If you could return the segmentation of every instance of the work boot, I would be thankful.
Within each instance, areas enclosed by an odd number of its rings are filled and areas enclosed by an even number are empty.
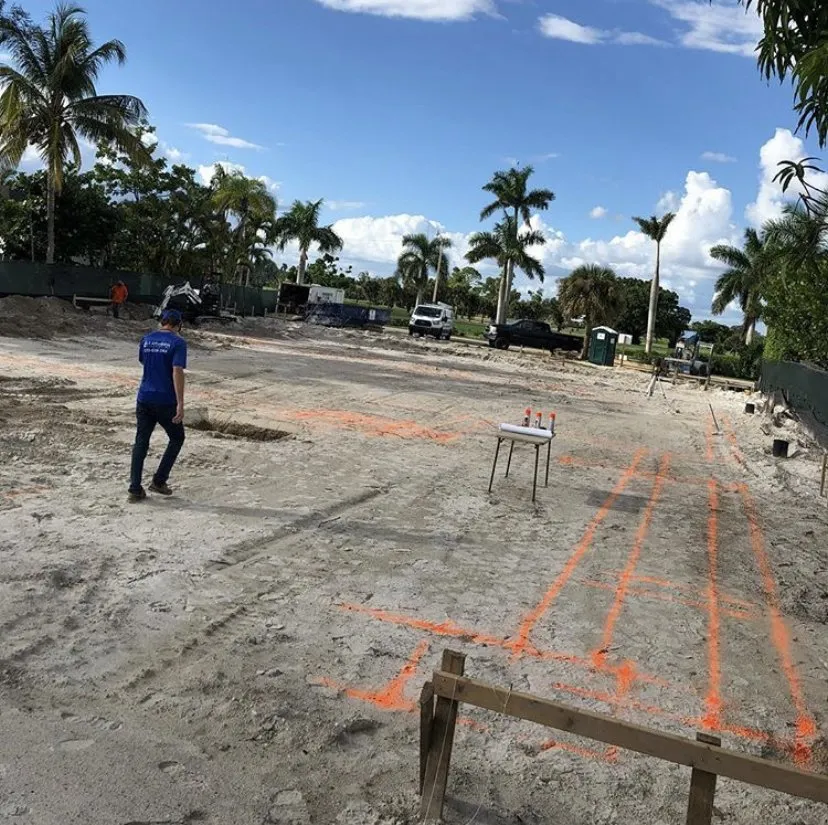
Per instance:
[[[147,493],[142,486],[137,492],[129,491],[128,497],[129,503],[139,503],[147,498]]]
[[[161,483],[154,481],[150,484],[149,490],[153,492],[157,493],[164,496],[170,496],[173,494],[173,490],[165,483]]]

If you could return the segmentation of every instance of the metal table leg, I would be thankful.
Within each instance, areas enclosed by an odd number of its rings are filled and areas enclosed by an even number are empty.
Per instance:
[[[510,468],[514,447],[515,442],[511,441],[510,449],[507,463],[507,467],[505,475],[507,479],[509,476]]]
[[[498,437],[497,441],[497,445],[495,454],[494,459],[488,492],[491,493],[499,454],[499,451],[502,443],[502,439]]]
[[[536,500],[537,476],[538,471],[540,444],[535,447],[536,454],[535,457],[534,469],[533,488],[533,494],[532,498],[533,504]]]
[[[552,441],[550,438],[548,445],[545,481],[545,487],[548,487],[549,483],[549,478],[551,455],[551,447]]]

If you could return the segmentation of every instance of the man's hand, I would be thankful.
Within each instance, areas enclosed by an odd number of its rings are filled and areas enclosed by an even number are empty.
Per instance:
[[[184,409],[183,405],[178,405],[176,411],[176,415],[172,418],[173,423],[178,424],[182,423],[184,418]]]

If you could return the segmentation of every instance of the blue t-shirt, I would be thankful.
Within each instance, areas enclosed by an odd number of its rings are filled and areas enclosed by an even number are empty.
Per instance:
[[[177,402],[173,380],[173,367],[187,368],[187,348],[186,341],[174,332],[159,330],[148,334],[142,339],[139,349],[139,361],[143,366],[143,376],[138,392],[137,401],[140,403],[175,406]]]

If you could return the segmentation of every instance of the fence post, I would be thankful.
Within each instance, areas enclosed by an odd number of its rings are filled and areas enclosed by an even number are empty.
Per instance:
[[[434,690],[431,682],[426,682],[423,686],[419,701],[420,707],[420,741],[419,792],[422,796],[425,778],[428,755],[430,749],[434,716]]]
[[[691,777],[691,784],[687,816],[687,825],[712,825],[713,808],[717,779],[716,774],[694,768]],[[702,733],[698,733],[696,737],[697,741],[718,747],[722,746],[720,738]]]
[[[429,746],[421,803],[421,815],[426,822],[438,822],[442,817],[459,703],[458,700],[438,697],[436,702]],[[456,675],[464,675],[465,655],[446,649],[442,655],[441,671]]]

